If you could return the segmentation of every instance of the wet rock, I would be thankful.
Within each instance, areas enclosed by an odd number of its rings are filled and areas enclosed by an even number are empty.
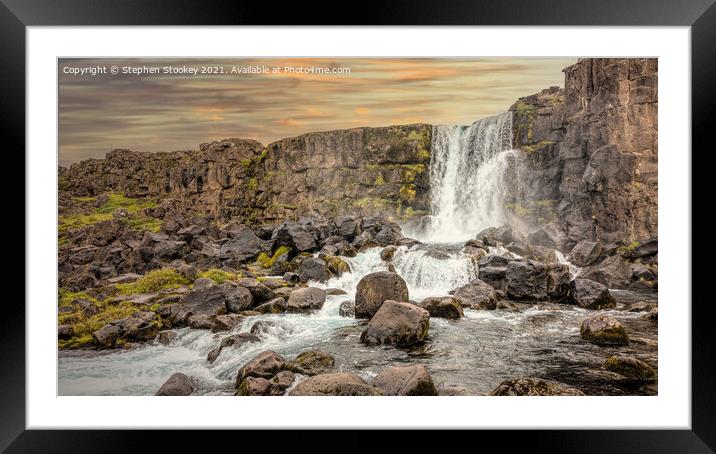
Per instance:
[[[301,353],[292,361],[286,363],[286,369],[299,374],[311,376],[321,374],[332,368],[333,368],[335,361],[333,356],[327,353],[317,350],[309,350]]]
[[[324,282],[331,278],[331,274],[325,261],[318,258],[307,258],[301,262],[301,263],[298,267],[296,272],[301,282],[315,281],[320,282]]]
[[[505,275],[506,267],[486,266],[482,266],[480,265],[478,269],[478,277],[482,282],[486,283],[492,287],[496,290],[505,290]]]
[[[281,371],[269,380],[264,378],[250,377],[244,379],[238,387],[235,394],[238,396],[278,396],[283,395],[286,390],[292,384],[295,379],[295,375],[288,371]]]
[[[283,275],[283,279],[287,282],[288,282],[292,284],[296,284],[300,282],[301,280],[298,274],[294,272],[287,272]]]
[[[392,260],[394,255],[398,248],[394,245],[391,245],[386,247],[381,251],[380,255],[382,260],[388,262]]]
[[[344,290],[336,288],[327,288],[329,289],[325,289],[326,293],[327,296],[342,295],[344,295],[348,293]]]
[[[274,291],[278,289],[288,287],[289,283],[282,279],[272,278],[267,278],[260,281],[263,285]]]
[[[352,300],[343,301],[340,305],[339,310],[339,315],[343,317],[355,317],[355,302]]]
[[[558,382],[536,378],[516,378],[503,381],[499,386],[488,394],[492,396],[581,396],[585,394],[578,389],[566,385]]]
[[[427,298],[420,302],[418,305],[429,312],[431,317],[448,318],[456,319],[464,316],[461,303],[459,299],[455,297],[434,297],[430,298]]]
[[[483,230],[476,235],[476,239],[482,242],[486,246],[499,246],[503,244],[507,244],[512,242],[515,240],[513,232],[510,226],[505,225],[500,227],[490,227]]]
[[[591,343],[602,346],[620,346],[629,344],[628,336],[623,325],[611,316],[603,314],[599,314],[588,318],[583,321],[580,330],[580,336],[585,340]]]
[[[192,394],[195,389],[194,380],[188,376],[182,373],[174,373],[160,388],[155,395],[158,396],[187,396]]]
[[[337,227],[338,232],[336,233],[350,242],[354,240],[356,236],[361,233],[361,229],[362,219],[358,217],[354,216],[339,216],[335,218],[335,223]]]
[[[405,301],[409,300],[408,288],[406,283],[398,274],[390,272],[376,272],[364,276],[359,282],[356,289],[355,310],[355,314],[356,318],[370,318],[375,314],[386,300]]]
[[[288,308],[286,300],[280,297],[279,298],[275,298],[270,301],[260,305],[253,309],[256,311],[263,314],[273,313],[274,314],[282,313],[286,312]]]
[[[632,273],[630,266],[620,255],[614,255],[605,258],[602,262],[582,269],[580,277],[598,282],[606,286],[611,289],[625,289],[629,287]]]
[[[347,262],[339,257],[328,255],[330,256],[325,256],[324,261],[326,262],[328,269],[332,276],[338,277],[345,273],[350,273],[351,269]]]
[[[479,279],[473,279],[469,283],[450,292],[454,296],[461,302],[462,306],[482,310],[492,310],[496,308],[497,296],[494,288],[488,284]]]
[[[169,345],[177,336],[177,332],[170,330],[166,330],[164,331],[160,331],[157,336],[157,341],[161,344],[165,345]]]
[[[622,255],[625,257],[632,259],[641,258],[654,255],[658,253],[658,239],[654,238],[641,242],[634,248],[630,248],[624,251]]]
[[[228,331],[233,329],[241,320],[244,317],[241,315],[232,313],[230,314],[224,314],[215,316],[211,327],[211,331],[214,332]]]
[[[313,287],[304,287],[292,291],[287,302],[287,312],[300,313],[321,309],[326,299],[326,294],[324,290]]]
[[[238,387],[245,378],[250,377],[266,378],[267,379],[271,378],[279,372],[284,369],[286,362],[283,357],[274,352],[269,350],[261,353],[241,368],[237,374],[236,387]]]
[[[288,220],[277,227],[273,232],[272,239],[275,243],[275,247],[282,246],[290,247],[297,252],[305,252],[314,251],[317,247],[317,236],[316,231],[312,224],[308,223],[301,223],[296,221]]]
[[[237,348],[247,343],[254,343],[262,341],[258,336],[248,333],[239,333],[223,338],[218,346],[213,349],[208,353],[207,360],[211,362],[215,361],[218,357],[223,349],[229,347],[233,347]]]
[[[381,390],[382,394],[390,396],[436,396],[438,392],[426,367],[422,365],[411,365],[409,366],[398,366],[388,368],[382,371],[372,380],[371,384],[375,387]]]
[[[356,374],[348,373],[326,373],[311,377],[297,385],[290,393],[290,395],[297,396],[319,396],[323,395],[332,396],[371,396],[380,395],[376,389]]]
[[[194,314],[190,314],[186,319],[186,325],[193,329],[198,329],[211,330],[214,326],[214,320],[213,316],[206,313],[198,313]]]
[[[648,312],[642,316],[643,319],[656,322],[657,320],[658,322],[658,311],[659,310],[655,309]]]
[[[403,237],[399,225],[391,223],[385,226],[375,235],[374,240],[377,244],[383,246],[394,245],[398,243]]]
[[[588,240],[582,240],[573,248],[569,254],[570,261],[576,265],[582,267],[588,266],[594,264],[599,259],[603,252],[603,248],[599,242]]]
[[[361,342],[371,344],[393,344],[399,346],[408,346],[422,342],[428,338],[429,322],[430,315],[428,311],[413,304],[387,300],[381,306],[368,323],[361,335]]]
[[[610,356],[605,362],[603,367],[607,370],[618,374],[630,380],[641,382],[653,382],[656,378],[656,374],[652,367],[637,358],[625,356]]]
[[[274,294],[276,298],[280,297],[281,298],[288,299],[289,295],[296,289],[292,287],[283,287],[278,289],[274,290]]]
[[[544,263],[531,260],[517,260],[507,263],[505,270],[505,281],[506,285],[505,289],[509,298],[520,301],[536,301],[548,299],[549,284],[548,280],[547,267]]]
[[[268,333],[274,328],[278,327],[278,323],[276,321],[264,320],[259,320],[253,324],[250,330],[250,334],[255,335],[259,337]]]
[[[581,307],[589,309],[593,309],[616,308],[616,301],[607,288],[603,285],[597,282],[586,279],[578,278],[574,280],[574,292],[573,294],[575,303]]]
[[[156,336],[159,330],[160,325],[157,316],[154,312],[142,311],[119,320],[112,322],[121,328],[122,332],[122,338],[132,341],[146,341],[153,340]]]
[[[501,310],[511,311],[515,312],[520,310],[518,306],[516,304],[509,301],[503,300],[499,300],[497,304],[496,309]]]
[[[246,289],[251,293],[253,305],[258,305],[275,298],[274,291],[262,283],[255,279],[249,278],[243,278],[238,281],[238,285]]]

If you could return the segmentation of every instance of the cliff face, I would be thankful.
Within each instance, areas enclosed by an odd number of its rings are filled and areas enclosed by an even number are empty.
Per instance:
[[[95,195],[105,191],[121,191],[131,197],[158,196],[174,207],[211,215],[224,220],[238,215],[250,222],[268,222],[312,214],[336,215],[345,213],[386,214],[398,219],[426,213],[429,200],[428,169],[432,126],[418,124],[378,128],[360,128],[313,133],[280,140],[265,146],[253,140],[231,139],[201,145],[199,150],[162,153],[146,153],[115,149],[103,160],[89,160],[75,164],[60,173],[60,187],[78,195]]]
[[[508,206],[513,208],[513,221],[529,229],[550,222],[573,243],[585,238],[627,243],[657,235],[657,128],[657,59],[585,59],[565,69],[565,89],[554,87],[518,100],[511,108],[514,113],[514,145],[521,150],[513,156],[509,180],[513,182]]]

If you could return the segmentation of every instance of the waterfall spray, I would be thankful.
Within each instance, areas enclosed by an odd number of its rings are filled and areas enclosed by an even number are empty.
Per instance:
[[[430,167],[431,200],[432,216],[430,225],[425,227],[424,238],[432,241],[453,242],[467,239],[472,237],[483,228],[504,223],[503,180],[507,164],[505,151],[512,149],[512,116],[510,111],[496,116],[481,119],[469,126],[435,126],[433,131],[432,152]]]

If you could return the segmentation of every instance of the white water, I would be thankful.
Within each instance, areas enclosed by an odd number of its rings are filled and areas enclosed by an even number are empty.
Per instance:
[[[469,126],[435,126],[433,130],[432,153],[430,168],[431,200],[432,217],[419,236],[420,239],[436,242],[454,242],[471,238],[483,228],[504,224],[503,179],[507,163],[505,152],[512,148],[512,114],[508,112],[495,116],[481,119]]]

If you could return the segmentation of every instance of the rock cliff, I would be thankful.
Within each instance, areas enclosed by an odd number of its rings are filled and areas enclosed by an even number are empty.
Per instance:
[[[620,242],[628,244],[635,240],[657,236],[657,165],[657,108],[658,104],[657,59],[584,59],[565,69],[565,88],[553,87],[520,99],[509,109],[514,112],[514,146],[520,150],[512,158],[509,180],[513,182],[508,202],[514,223],[523,225],[527,231],[549,223],[548,234],[553,239],[561,233],[566,234],[566,242],[573,244],[582,239],[596,239],[606,242]]]
[[[118,150],[108,153],[104,160],[87,160],[60,171],[60,188],[79,196],[93,196],[106,191],[120,191],[131,197],[151,196],[165,198],[165,203],[179,209],[189,209],[225,220],[238,216],[250,222],[268,222],[312,214],[337,215],[344,213],[383,214],[398,219],[426,213],[429,194],[427,171],[430,159],[431,126],[422,124],[374,128],[360,128],[312,133],[280,140],[265,146],[254,140],[230,139],[200,145],[199,150],[152,153]]]

